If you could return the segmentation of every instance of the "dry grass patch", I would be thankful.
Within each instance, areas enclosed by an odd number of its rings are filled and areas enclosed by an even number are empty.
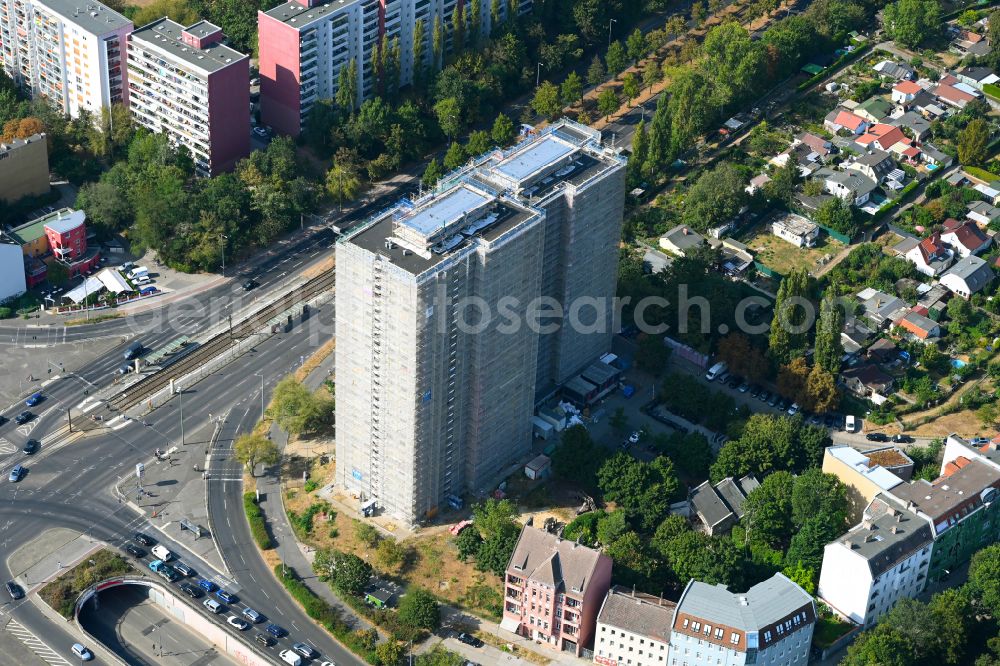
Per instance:
[[[814,248],[800,248],[772,234],[768,228],[759,230],[757,234],[747,242],[748,247],[754,252],[755,258],[773,270],[783,275],[787,275],[796,269],[805,269],[808,273],[822,268],[825,261],[830,261],[844,248],[843,244],[823,234]]]
[[[324,344],[305,361],[305,363],[296,370],[294,376],[297,382],[303,382],[310,373],[314,370],[334,351],[336,344],[335,338],[332,338]]]

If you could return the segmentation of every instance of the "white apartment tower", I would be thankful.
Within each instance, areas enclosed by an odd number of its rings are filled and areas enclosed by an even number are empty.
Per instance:
[[[595,296],[615,293],[615,274],[605,275],[582,262],[551,267],[547,261],[560,261],[566,254],[553,251],[549,244],[572,242],[572,234],[553,232],[545,202],[553,200],[553,190],[577,190],[589,205],[577,217],[562,218],[561,227],[593,228],[599,237],[619,238],[624,196],[624,161],[600,145],[600,133],[565,120],[505,152],[497,150],[444,179],[435,190],[415,201],[403,200],[341,239],[336,250],[338,441],[337,483],[403,520],[416,522],[467,492],[488,488],[531,451],[531,425],[539,363],[548,363],[549,355],[540,356],[538,327],[528,323],[554,272],[560,284],[586,285],[577,272],[588,273]],[[555,355],[562,354],[561,344],[574,345],[570,357],[584,350],[607,351],[611,324],[606,334],[553,333]],[[559,292],[576,295],[584,286]],[[617,256],[613,241],[604,251]]]
[[[124,63],[125,40],[133,27],[132,21],[94,0],[0,0],[0,64],[6,73],[34,97],[44,99],[60,111],[74,117],[86,111],[99,117],[102,107],[117,103],[126,104],[128,96]]]

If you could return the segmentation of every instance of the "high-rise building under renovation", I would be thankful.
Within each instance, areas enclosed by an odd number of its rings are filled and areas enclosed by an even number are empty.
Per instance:
[[[87,111],[99,119],[102,107],[127,103],[126,73],[124,66],[125,39],[134,26],[130,20],[100,3],[92,0],[0,0],[0,67],[17,83],[34,97],[46,100],[62,113],[76,117]]]
[[[616,285],[617,248],[624,202],[624,160],[601,145],[601,133],[564,120],[508,150],[490,152],[445,178],[434,190],[414,201],[403,200],[341,239],[336,251],[336,373],[338,406],[337,483],[401,519],[414,522],[470,491],[487,489],[531,452],[531,418],[537,394],[582,368],[610,346],[612,300]],[[610,319],[603,328],[591,325],[594,316],[580,315],[587,328],[568,331],[572,300],[586,299]],[[544,297],[553,297],[563,308],[565,318],[536,318]],[[539,327],[552,324],[556,331],[539,334]]]
[[[442,50],[452,49],[452,18],[457,7],[463,11],[468,25],[479,24],[481,35],[490,35],[492,2],[481,2],[479,21],[471,21],[471,0],[290,0],[267,11],[258,12],[259,67],[261,82],[261,120],[279,132],[296,136],[307,122],[310,111],[317,100],[334,98],[342,69],[355,62],[357,103],[378,93],[372,54],[384,43],[397,45],[399,56],[399,85],[409,84],[413,79],[415,54],[420,57],[424,66],[430,66],[433,57],[433,25],[438,20],[442,27]],[[499,18],[503,21],[511,7],[510,0],[499,0]],[[515,5],[519,14],[530,12],[533,0],[523,0]]]

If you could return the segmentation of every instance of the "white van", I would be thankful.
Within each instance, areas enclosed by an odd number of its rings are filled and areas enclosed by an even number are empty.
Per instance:
[[[847,415],[845,421],[845,431],[850,433],[856,432],[857,428],[857,423],[856,419],[854,415]]]
[[[144,266],[139,266],[129,271],[128,276],[130,279],[134,280],[139,277],[144,276],[148,276],[148,268]]]
[[[173,557],[172,553],[166,548],[161,544],[152,547],[151,551],[154,556],[161,560],[165,562],[170,561]]]
[[[152,282],[148,275],[141,275],[133,279],[135,284],[139,285],[143,285]]]
[[[302,658],[297,654],[291,650],[285,649],[278,654],[283,662],[292,666],[301,666],[302,662]]]
[[[209,599],[204,600],[203,604],[209,611],[215,614],[220,613],[222,609],[222,605],[214,599]]]
[[[727,364],[724,362],[718,362],[710,367],[708,371],[705,376],[705,379],[710,382],[715,380],[718,376],[727,370]]]

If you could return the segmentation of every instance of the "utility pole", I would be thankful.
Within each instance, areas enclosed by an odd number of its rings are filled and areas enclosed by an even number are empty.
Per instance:
[[[69,432],[71,433],[73,432],[72,423],[72,417],[71,408],[67,408],[67,415],[69,427]]]
[[[260,397],[261,403],[261,421],[263,422],[265,415],[265,406],[264,383],[264,376],[262,372],[260,373],[256,373],[254,374],[260,376],[261,382],[261,393]]]
[[[536,76],[536,88],[538,88],[540,84],[540,72],[542,64],[540,61],[537,63]]]
[[[610,48],[612,40],[612,28],[613,24],[617,21],[615,20],[617,19],[611,18],[609,22],[609,35],[608,44],[609,48]]]
[[[185,444],[184,416],[183,413],[183,387],[177,387],[177,392],[179,399],[180,422],[181,428],[181,445],[184,446]]]
[[[221,269],[223,278],[225,275],[225,247],[228,236],[224,234],[220,234],[220,238],[222,241],[221,245],[222,265]]]

